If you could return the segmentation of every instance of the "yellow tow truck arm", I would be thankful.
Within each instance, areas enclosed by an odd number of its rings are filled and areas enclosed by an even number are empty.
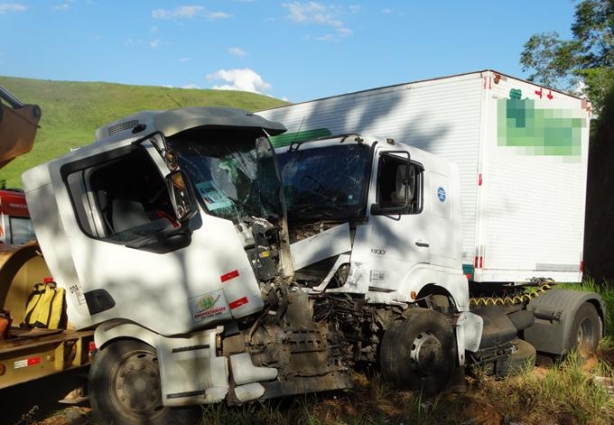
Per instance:
[[[18,100],[9,92],[0,86],[0,169],[15,158],[28,152],[32,149],[41,116],[41,108],[37,105],[25,105]]]

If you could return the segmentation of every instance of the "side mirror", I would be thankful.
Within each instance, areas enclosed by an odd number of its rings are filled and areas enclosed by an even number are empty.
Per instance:
[[[197,212],[197,207],[196,200],[191,187],[188,183],[187,177],[179,170],[167,174],[166,181],[171,201],[176,217],[179,222],[185,222],[194,216]]]

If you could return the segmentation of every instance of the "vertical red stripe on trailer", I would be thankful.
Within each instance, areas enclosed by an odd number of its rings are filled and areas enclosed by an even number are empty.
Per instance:
[[[481,256],[476,256],[474,259],[474,268],[483,268],[483,257]]]
[[[484,77],[483,79],[484,85],[484,87],[483,85],[484,90],[491,90],[492,88],[492,78],[490,77]]]

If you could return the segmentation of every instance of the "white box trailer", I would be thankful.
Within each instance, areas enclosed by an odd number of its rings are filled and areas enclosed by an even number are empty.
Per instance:
[[[289,132],[273,138],[273,144],[282,145],[331,134],[358,133],[396,139],[454,161],[459,166],[463,195],[463,261],[465,271],[473,282],[522,283],[538,277],[550,278],[560,282],[578,282],[582,280],[582,261],[590,113],[590,102],[491,70],[476,72],[366,90],[260,111],[259,115],[285,124]]]

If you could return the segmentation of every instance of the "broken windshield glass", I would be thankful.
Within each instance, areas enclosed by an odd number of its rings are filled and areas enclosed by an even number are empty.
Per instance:
[[[237,137],[238,141],[227,135],[214,137],[211,132],[207,132],[206,140],[201,137],[186,137],[172,139],[172,145],[178,155],[180,167],[188,174],[196,192],[199,201],[205,210],[212,215],[231,220],[236,223],[242,222],[245,217],[255,216],[262,217],[278,213],[271,211],[263,211],[261,199],[261,189],[258,178],[258,169],[259,165],[255,142],[256,138]]]
[[[365,182],[368,176],[370,160],[370,150],[368,146],[359,144],[351,145],[344,144],[335,146],[311,149],[304,145],[301,149],[287,152],[279,155],[280,165],[289,219],[293,220],[328,219],[339,220],[357,218],[363,210],[365,202]]]

